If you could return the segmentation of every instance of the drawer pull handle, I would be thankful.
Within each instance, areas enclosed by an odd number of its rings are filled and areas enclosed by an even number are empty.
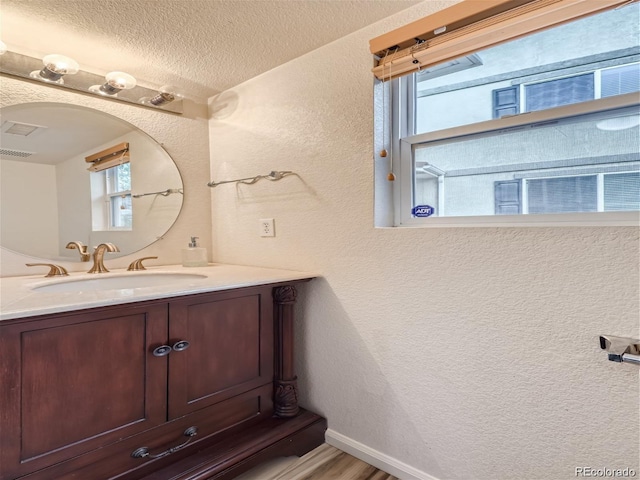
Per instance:
[[[173,346],[173,350],[178,352],[186,350],[190,345],[191,344],[187,341],[177,341]]]
[[[187,428],[183,433],[184,436],[189,437],[186,441],[176,446],[170,448],[160,453],[156,454],[149,454],[149,447],[141,447],[135,450],[131,453],[131,457],[136,458],[145,458],[147,457],[153,459],[161,458],[171,454],[181,449],[191,442],[191,441],[197,434],[197,427],[193,426]]]
[[[162,357],[167,355],[172,352],[172,348],[168,345],[163,345],[156,347],[152,352],[154,356],[158,357]]]

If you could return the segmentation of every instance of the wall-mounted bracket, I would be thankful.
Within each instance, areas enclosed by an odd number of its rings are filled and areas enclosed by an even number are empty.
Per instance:
[[[632,338],[607,335],[603,335],[599,337],[601,349],[608,351],[608,360],[621,363],[623,362],[636,364],[640,365],[640,340]]]
[[[262,179],[267,179],[271,181],[276,181],[280,180],[285,177],[291,175],[298,175],[291,171],[272,171],[267,175],[257,175],[257,176],[238,179],[221,181],[219,182],[212,181],[207,184],[210,187],[215,187],[222,184],[233,183],[240,183],[244,184],[251,185]]]

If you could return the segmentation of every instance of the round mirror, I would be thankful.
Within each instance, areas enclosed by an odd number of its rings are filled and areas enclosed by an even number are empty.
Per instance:
[[[162,237],[176,220],[183,204],[183,183],[177,167],[166,151],[152,138],[127,122],[105,113],[85,107],[55,103],[28,103],[1,108],[0,167],[0,214],[2,221],[0,240],[2,247],[22,254],[54,260],[81,261],[78,249],[67,248],[70,242],[81,242],[91,248],[103,242],[113,242],[120,250],[119,255],[127,255],[144,248]]]

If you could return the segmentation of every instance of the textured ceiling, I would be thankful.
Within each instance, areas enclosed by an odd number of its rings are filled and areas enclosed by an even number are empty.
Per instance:
[[[193,98],[206,98],[245,81],[286,62],[421,1],[417,0],[1,0],[1,23],[2,39],[12,51],[38,57],[48,53],[61,53],[76,59],[84,70],[100,74],[118,70],[132,74],[145,86],[156,87],[167,84],[177,85]],[[369,45],[362,45],[366,52]]]

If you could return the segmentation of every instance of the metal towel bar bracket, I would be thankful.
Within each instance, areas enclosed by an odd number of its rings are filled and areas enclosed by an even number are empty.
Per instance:
[[[610,335],[603,335],[599,337],[601,349],[608,351],[608,360],[621,363],[632,363],[640,365],[640,340],[632,338],[612,336]]]
[[[249,185],[253,184],[262,179],[267,179],[271,181],[276,181],[280,180],[285,177],[291,175],[295,175],[295,173],[291,171],[272,171],[267,175],[258,175],[253,177],[241,178],[243,179],[227,180],[218,182],[212,181],[207,184],[210,187],[215,187],[222,184],[231,183],[241,183]]]
[[[183,190],[182,188],[178,188],[176,189],[169,189],[162,191],[137,194],[132,195],[133,198],[139,198],[144,196],[153,195],[157,195],[168,196],[172,194],[183,194]]]

